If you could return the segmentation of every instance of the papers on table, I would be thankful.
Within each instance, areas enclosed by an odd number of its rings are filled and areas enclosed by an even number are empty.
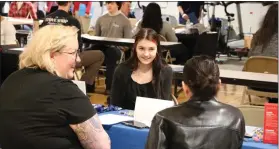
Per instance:
[[[261,129],[259,127],[249,126],[245,126],[245,132],[246,130],[245,135],[245,136],[250,137],[252,137],[254,134],[256,130]]]
[[[74,82],[72,83],[74,83],[78,86],[81,91],[86,95],[86,86],[84,81],[71,80]]]
[[[134,114],[134,120],[145,124],[146,125],[150,127],[153,118],[156,114],[158,112],[164,109],[174,106],[174,102],[169,100],[164,100],[149,98],[141,97],[137,97],[136,100],[136,102]]]
[[[123,115],[111,114],[102,114],[104,115],[99,115],[99,118],[102,124],[105,125],[111,125],[126,121],[131,121],[135,118],[128,116]]]

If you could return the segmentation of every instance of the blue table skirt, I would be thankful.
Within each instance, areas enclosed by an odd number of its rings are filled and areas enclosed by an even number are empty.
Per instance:
[[[112,145],[111,143],[111,149],[143,149],[145,148],[145,144],[147,140],[149,129],[138,129],[121,124],[117,124],[109,126],[105,125],[104,124],[104,128],[110,137]],[[246,139],[243,143],[242,149],[277,149],[278,147],[277,145],[265,144],[264,144],[260,142],[256,142],[251,139]],[[115,111],[113,112],[101,113],[104,114],[120,114],[120,112],[119,111]]]

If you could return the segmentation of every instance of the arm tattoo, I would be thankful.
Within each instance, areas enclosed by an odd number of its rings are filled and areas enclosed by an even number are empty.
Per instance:
[[[108,136],[104,130],[97,115],[95,115],[83,123],[82,123],[74,125],[70,125],[78,137],[81,143],[85,149],[110,149],[110,140]]]

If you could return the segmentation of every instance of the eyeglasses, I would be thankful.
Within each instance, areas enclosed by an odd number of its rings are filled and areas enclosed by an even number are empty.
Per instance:
[[[80,50],[79,49],[73,52],[70,52],[60,51],[60,53],[65,53],[66,54],[73,55],[75,58],[76,60],[79,54],[80,54]]]

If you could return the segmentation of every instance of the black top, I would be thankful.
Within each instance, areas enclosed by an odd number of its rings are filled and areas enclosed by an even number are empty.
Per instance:
[[[182,2],[178,2],[177,5],[177,6],[181,6],[185,14],[190,14],[188,13],[194,12],[197,18],[199,18],[200,12],[200,7],[205,4],[204,3],[203,1],[180,1]],[[179,12],[179,17],[182,18],[181,14]]]
[[[112,88],[110,100],[111,104],[114,105],[119,106],[125,109],[129,109],[134,110],[135,106],[136,97],[138,96],[152,98],[157,98],[155,93],[158,92],[154,90],[153,83],[151,82],[144,84],[139,84],[134,81],[131,76],[132,74],[132,69],[127,66],[127,65],[123,63],[119,65],[118,66],[115,71],[112,84]],[[171,91],[172,73],[172,69],[168,66],[164,67],[166,68],[162,68],[161,73],[160,80],[161,88],[160,92],[162,93],[162,99],[167,100],[171,100]]]
[[[15,72],[8,77],[1,86],[0,93],[0,144],[3,149],[83,149],[74,131],[70,128],[69,124],[77,124],[87,120],[96,114],[95,110],[92,106],[88,98],[72,81],[55,76],[46,71],[38,69],[26,68]]]
[[[244,138],[245,130],[245,123],[244,118],[241,112],[238,108],[219,102],[214,98],[207,100],[197,97],[191,97],[191,99],[184,103],[170,108],[165,109],[157,113],[153,118],[146,144],[145,149],[241,149]]]
[[[83,48],[82,47],[81,30],[81,26],[78,20],[68,13],[66,11],[62,10],[56,10],[56,11],[52,13],[47,16],[46,17],[43,22],[40,26],[41,27],[48,25],[55,25],[59,24],[67,26],[75,26],[78,30],[79,28],[78,35],[79,49]]]

